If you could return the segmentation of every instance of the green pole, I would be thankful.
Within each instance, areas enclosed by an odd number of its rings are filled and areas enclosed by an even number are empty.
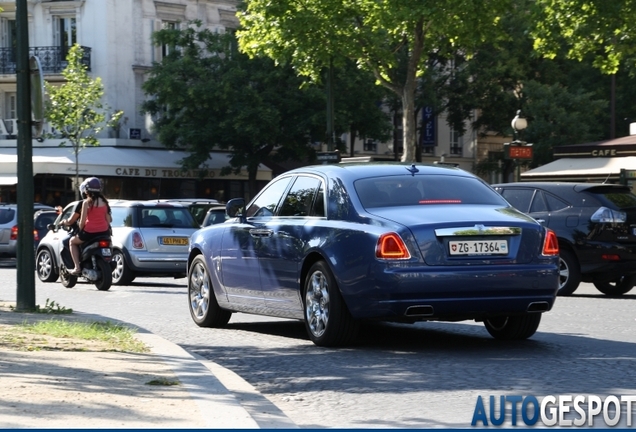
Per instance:
[[[18,221],[17,256],[17,300],[16,309],[20,311],[35,310],[35,265],[33,235],[33,199],[34,195],[32,153],[32,129],[31,110],[29,50],[27,0],[16,0],[16,56],[17,102],[18,128],[17,147],[17,199]]]
[[[334,109],[333,86],[333,62],[330,58],[329,68],[327,74],[327,137],[328,151],[333,151],[335,142],[334,137]]]

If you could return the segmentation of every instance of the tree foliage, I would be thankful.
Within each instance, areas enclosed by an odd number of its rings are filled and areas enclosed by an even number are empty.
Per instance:
[[[255,180],[259,164],[267,161],[304,160],[314,151],[307,144],[324,135],[324,94],[314,87],[300,89],[304,81],[289,67],[276,66],[269,58],[250,59],[238,51],[235,37],[232,33],[219,34],[200,27],[200,23],[196,22],[187,28],[178,30],[161,30],[153,35],[155,42],[173,47],[170,54],[154,65],[143,88],[151,98],[143,104],[142,109],[154,117],[154,130],[159,140],[167,147],[184,149],[190,154],[182,161],[185,168],[199,167],[210,158],[210,151],[216,148],[228,150],[231,155],[221,174],[238,173],[245,167],[249,176],[250,194],[256,194]]]
[[[590,55],[593,55],[593,65],[607,74],[615,74],[622,64],[634,65],[636,50],[634,42],[636,35],[636,29],[633,24],[636,19],[636,4],[631,0],[537,0],[537,14],[533,34],[536,39],[534,44],[535,48],[551,59],[561,55],[581,61]]]
[[[88,74],[86,65],[82,63],[83,51],[79,45],[75,44],[69,51],[66,59],[68,64],[62,72],[66,82],[59,86],[48,83],[44,83],[48,96],[45,107],[45,118],[56,131],[51,137],[61,136],[63,140],[60,145],[65,147],[67,140],[70,144],[75,158],[75,184],[79,185],[79,167],[78,156],[80,151],[87,146],[99,146],[97,135],[107,124],[106,120],[108,107],[102,103],[104,90],[100,77],[93,78]],[[118,121],[124,111],[118,111],[111,115],[108,123]],[[76,198],[79,199],[79,192],[76,187]]]
[[[238,16],[244,29],[238,31],[239,42],[242,50],[252,56],[265,55],[281,63],[289,62],[302,74],[319,80],[321,71],[332,59],[337,65],[347,59],[353,59],[358,66],[372,72],[377,82],[396,94],[402,102],[404,145],[403,161],[414,161],[416,144],[415,113],[415,97],[418,77],[427,72],[428,54],[444,55],[459,50],[469,54],[478,44],[498,36],[497,22],[509,0],[488,0],[481,2],[466,0],[441,0],[434,2],[415,0],[388,0],[381,2],[374,0],[314,0],[306,3],[289,0],[250,0],[245,11]]]

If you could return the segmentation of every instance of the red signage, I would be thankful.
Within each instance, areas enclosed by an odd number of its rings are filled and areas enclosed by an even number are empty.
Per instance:
[[[533,155],[533,147],[529,146],[509,146],[509,157],[512,159],[532,159]]]

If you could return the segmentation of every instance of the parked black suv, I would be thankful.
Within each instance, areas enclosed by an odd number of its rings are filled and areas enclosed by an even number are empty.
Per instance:
[[[592,282],[599,291],[607,295],[615,296],[624,294],[631,290],[636,283],[636,197],[627,186],[592,183],[564,183],[536,182],[534,183],[512,183],[491,185],[513,206],[519,210],[526,213],[556,233],[560,245],[561,273],[559,295],[570,295],[576,290],[580,282]]]

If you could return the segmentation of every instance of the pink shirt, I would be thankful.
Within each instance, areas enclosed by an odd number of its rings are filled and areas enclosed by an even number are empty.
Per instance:
[[[109,228],[109,223],[106,218],[108,207],[105,205],[101,206],[96,206],[90,207],[89,205],[84,228],[84,231],[90,233],[95,233],[107,231]]]

